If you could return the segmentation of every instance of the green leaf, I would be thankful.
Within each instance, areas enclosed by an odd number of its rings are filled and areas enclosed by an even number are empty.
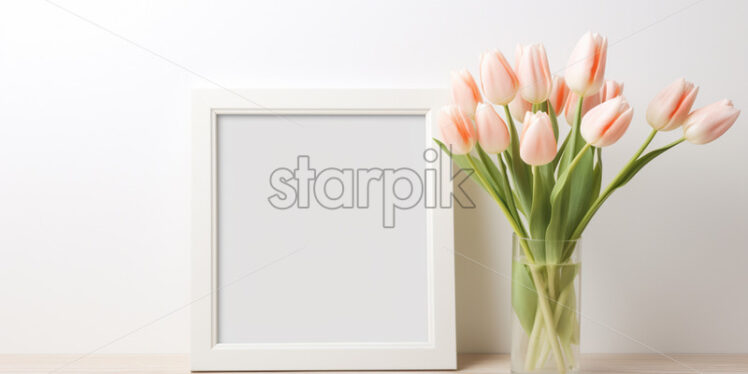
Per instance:
[[[452,157],[452,153],[451,153],[446,145],[436,138],[432,138],[432,139],[448,156]]]
[[[594,167],[593,172],[593,183],[592,192],[591,196],[593,201],[599,196],[601,188],[602,178],[602,169],[603,165],[602,160],[602,148],[595,148],[596,152],[597,160]]]
[[[538,295],[531,278],[530,271],[527,264],[516,261],[512,261],[512,287],[511,296],[513,309],[521,325],[527,334],[530,335],[533,328],[535,316],[537,309],[537,302]]]
[[[434,137],[433,139],[447,155],[449,155],[454,162],[462,169],[468,172],[472,180],[480,186],[486,188],[481,181],[477,173],[473,168],[465,155],[455,155],[450,152],[446,145]]]
[[[549,257],[549,262],[556,263],[563,260],[564,250],[561,241],[569,239],[573,229],[575,228],[594,200],[591,196],[594,185],[593,167],[594,163],[594,152],[585,152],[578,161],[573,171],[569,173],[565,173],[577,155],[584,146],[585,142],[581,135],[579,127],[581,122],[581,99],[577,104],[575,121],[571,131],[562,145],[561,157],[558,161],[558,171],[559,178],[552,192],[551,203],[551,214],[546,235],[546,240],[552,240],[546,249]]]
[[[526,212],[530,211],[532,199],[532,177],[530,167],[521,160],[519,153],[519,139],[516,127],[513,119],[509,111],[508,106],[504,106],[511,139],[510,146],[508,152],[511,161],[509,167],[513,177],[512,179],[519,198],[516,200],[521,211]]]
[[[570,199],[570,204],[573,209],[572,216],[577,222],[581,216],[587,209],[594,199],[591,195],[594,183],[594,152],[590,151],[583,154],[579,163],[575,168],[576,172],[573,178],[571,178],[571,182],[569,190],[571,194]],[[578,203],[580,205],[574,205]]]
[[[516,176],[512,172],[513,159],[510,153],[511,147],[502,153],[505,162],[506,168],[506,173],[510,184],[509,189],[511,190],[516,210],[524,216],[527,217],[527,212],[524,208],[519,196],[517,192],[517,183],[515,182]],[[511,184],[515,186],[515,188],[511,188]]]
[[[531,210],[528,219],[530,235],[532,239],[544,239],[550,217],[551,209],[549,201],[549,192],[550,184],[546,179],[545,174],[540,167],[533,167],[533,194]],[[537,261],[544,262],[546,258],[544,244],[542,241],[530,241],[530,246],[533,251],[533,255]]]
[[[618,184],[616,188],[619,188],[628,183],[643,167],[661,154],[680,143],[679,142],[675,142],[668,145],[658,149],[652,151],[646,154],[635,161],[630,170],[626,173]]]
[[[570,135],[567,135],[557,152],[557,153],[554,159],[551,163],[552,166],[554,170],[556,170],[559,164],[559,162],[568,144],[571,137]],[[560,170],[559,173],[560,175]]]
[[[498,168],[491,158],[482,148],[479,144],[476,144],[476,148],[481,161],[496,184],[499,191],[499,196],[505,204],[513,220],[519,225],[521,225],[521,221],[514,202],[515,201],[512,193],[511,186],[507,184],[507,180],[505,174],[504,175],[505,168],[503,164],[501,166],[501,170]],[[501,159],[501,155],[497,153],[497,161],[503,163]]]
[[[568,225],[566,229],[568,229],[565,239],[573,239],[570,236],[583,217],[598,197],[600,193],[602,180],[602,170],[603,166],[602,161],[602,148],[595,148],[595,152],[597,157],[597,161],[592,171],[591,182],[591,186],[589,189],[589,195],[585,202],[586,208],[583,210],[578,212],[579,216],[573,218],[573,225]],[[561,249],[561,256],[559,260],[561,262],[565,262],[572,255],[574,248],[574,244],[572,243],[566,242],[563,249]]]
[[[477,153],[478,153],[480,162],[476,163],[482,169],[486,171],[485,175],[489,176],[496,188],[499,196],[502,200],[506,202],[507,200],[506,188],[504,186],[504,180],[502,175],[493,161],[490,157],[482,148],[479,144],[476,144]]]
[[[576,292],[572,284],[564,291],[568,293],[563,302],[563,306],[559,306],[561,310],[557,310],[561,313],[556,327],[558,336],[561,341],[566,342],[572,341],[573,342],[578,343],[578,324],[576,310],[576,298],[577,300]]]
[[[580,130],[581,118],[582,102],[583,98],[580,96],[575,114],[575,122],[572,126],[571,131],[567,137],[568,144],[565,148],[558,166],[559,166],[558,172],[561,173],[565,170],[575,157],[584,144],[584,140],[581,136]]]
[[[551,191],[550,198],[551,212],[545,237],[547,241],[545,249],[548,263],[554,263],[563,262],[566,256],[565,244],[564,240],[569,239],[572,232],[596,197],[592,197],[596,176],[593,168],[594,152],[585,151],[576,161],[574,168],[568,167],[560,173],[558,180]]]
[[[535,167],[533,175],[533,199],[529,219],[530,234],[532,239],[541,239],[545,238],[545,234],[550,212],[550,204],[548,198],[548,185],[539,167]]]
[[[485,189],[491,188],[494,194],[498,197],[502,204],[506,205],[506,199],[502,194],[499,186],[495,180],[490,176],[490,172],[488,170],[488,166],[479,160],[474,159],[469,153],[464,156],[468,163],[476,168],[476,174],[478,174],[478,177],[482,177],[483,181],[488,184],[488,188],[484,186]],[[472,164],[468,159],[472,158]],[[492,192],[486,191],[490,194]],[[489,159],[489,163],[492,164],[490,161]]]
[[[590,195],[592,184],[591,176],[593,167],[593,153],[589,152],[584,154],[576,168],[575,175],[571,179],[569,189],[569,200],[566,218],[571,228],[566,231],[570,233],[594,200],[590,199]],[[580,128],[581,122],[582,98],[580,98],[575,117],[575,124],[569,136],[573,136],[570,142],[562,159],[559,172],[563,172],[570,164],[586,143],[581,134]]]
[[[574,231],[573,236],[579,237],[591,219],[600,207],[613,192],[627,183],[647,164],[661,154],[679,144],[686,139],[682,138],[674,142],[665,146],[650,152],[634,161],[631,161],[611,183],[597,199],[593,206],[590,207],[583,218],[583,221],[580,221]]]
[[[558,179],[553,188],[550,195],[551,203],[552,204],[558,199],[559,195],[564,189],[567,185],[569,183],[570,177],[577,170],[576,166],[575,168],[567,168],[559,175]],[[581,156],[582,158],[579,162],[581,163],[586,155]]]
[[[549,115],[554,133],[554,137],[558,140],[559,134],[559,128],[555,111],[551,103],[547,100],[546,101],[544,105],[546,110],[546,111]],[[555,169],[555,165],[554,163],[554,167]]]
[[[549,256],[549,262],[554,263],[558,263],[562,257],[564,241],[567,237],[566,231],[568,230],[565,220],[565,215],[568,199],[562,198],[563,199],[558,199],[551,205],[551,213],[545,236],[546,238],[546,247],[545,249]]]
[[[558,268],[558,277],[557,288],[561,291],[569,287],[574,287],[573,282],[576,278],[579,273],[580,267],[580,263],[564,263],[566,264],[556,265],[554,266]]]
[[[528,216],[527,212],[524,211],[522,207],[522,204],[517,204],[516,206],[519,212],[526,217]],[[514,201],[519,201],[519,197],[514,190],[512,190],[513,198],[514,196]]]

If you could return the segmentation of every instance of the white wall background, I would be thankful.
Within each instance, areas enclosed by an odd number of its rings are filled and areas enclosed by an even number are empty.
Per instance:
[[[480,51],[497,46],[511,56],[516,42],[545,41],[553,71],[561,70],[577,38],[589,29],[610,37],[608,77],[624,81],[626,95],[636,110],[635,121],[625,138],[606,152],[607,181],[649,132],[643,116],[649,98],[680,74],[700,84],[699,106],[728,96],[741,108],[748,108],[748,51],[746,47],[748,3],[739,1],[691,1],[575,2],[456,2],[204,1],[53,1],[98,25],[90,24],[42,0],[3,2],[0,6],[0,317],[0,352],[87,352],[102,347],[104,352],[188,352],[188,309],[176,310],[188,302],[189,93],[192,88],[215,85],[106,32],[103,27],[222,85],[243,88],[403,88],[446,87],[449,71],[464,66],[475,72]],[[746,113],[725,137],[708,146],[683,145],[659,159],[610,199],[587,230],[583,262],[583,350],[590,352],[649,352],[649,347],[668,352],[748,352],[748,225]],[[509,285],[506,279],[456,258],[458,348],[464,352],[509,351]],[[510,231],[499,211],[478,188],[472,188],[480,209],[456,212],[457,249],[502,273],[509,274]],[[172,314],[138,329],[173,310]]]

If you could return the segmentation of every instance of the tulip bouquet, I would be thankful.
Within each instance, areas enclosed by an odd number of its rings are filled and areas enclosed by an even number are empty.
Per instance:
[[[579,270],[575,257],[576,242],[600,207],[613,192],[627,183],[646,165],[660,155],[685,141],[695,144],[709,143],[723,134],[737,119],[739,112],[728,99],[691,111],[699,88],[684,79],[678,79],[655,96],[646,111],[646,120],[653,129],[641,146],[607,186],[602,188],[603,149],[621,138],[632,120],[633,110],[623,95],[623,83],[605,79],[607,39],[597,34],[587,33],[578,41],[567,63],[564,77],[552,77],[544,47],[540,44],[517,47],[514,70],[500,51],[483,53],[480,63],[480,79],[483,95],[469,72],[465,70],[452,74],[452,104],[441,109],[437,117],[442,139],[436,141],[458,166],[472,171],[471,177],[484,188],[500,207],[514,231],[520,254],[513,262],[512,304],[520,330],[525,336],[519,348],[513,346],[513,365],[514,371],[535,371],[547,365],[561,373],[577,369],[579,329],[575,283]],[[682,137],[664,146],[644,153],[657,133],[682,128]],[[571,127],[559,147],[559,118],[561,114]],[[496,107],[503,107],[505,120],[497,113]]]

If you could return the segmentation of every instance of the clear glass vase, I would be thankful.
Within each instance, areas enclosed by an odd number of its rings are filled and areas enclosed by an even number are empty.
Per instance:
[[[523,238],[513,235],[512,277],[512,307],[513,311],[511,360],[513,373],[579,373],[580,303],[580,285],[581,257],[580,240],[548,240]]]

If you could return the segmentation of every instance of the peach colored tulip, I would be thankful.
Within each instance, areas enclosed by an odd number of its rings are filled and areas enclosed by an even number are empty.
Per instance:
[[[564,109],[566,122],[570,125],[574,124],[579,97],[575,92],[571,92],[568,97],[566,101]],[[600,104],[600,95],[591,95],[585,97],[583,101],[581,115],[583,116],[591,109],[599,104]]]
[[[570,89],[578,95],[583,96],[588,96],[597,93],[603,83],[606,62],[607,46],[607,38],[603,37],[596,33],[592,33],[588,32],[582,36],[576,45],[567,63],[565,76],[566,82]]]
[[[603,103],[591,109],[583,118],[581,124],[581,134],[588,144],[598,147],[604,147],[613,144],[624,134],[632,119],[633,115],[633,110],[623,96],[620,96]]]
[[[655,97],[650,103],[647,109],[646,118],[651,127],[659,131],[668,131],[673,130],[681,126],[686,119],[698,93],[698,87],[682,78],[679,78],[661,91]]]
[[[519,86],[519,82],[513,70],[501,52],[496,50],[482,54],[480,68],[480,79],[484,94],[488,101],[497,105],[507,105],[515,96]]]
[[[611,80],[606,80],[600,90],[600,102],[604,102],[614,98],[622,95],[623,91],[624,85],[623,83]]]
[[[532,113],[528,112],[523,122],[524,125],[520,139],[520,156],[527,164],[535,166],[543,165],[549,163],[555,158],[557,151],[557,145],[550,118],[545,112],[540,112]]]
[[[492,154],[502,153],[508,146],[510,142],[510,136],[506,125],[502,118],[497,114],[492,105],[488,105],[482,103],[478,105],[476,113],[476,125],[478,142],[485,152]]]
[[[517,121],[523,121],[526,113],[532,110],[532,104],[523,99],[521,95],[516,95],[512,101],[508,104],[509,110],[513,118]]]
[[[684,137],[690,142],[694,144],[706,144],[716,139],[726,132],[735,122],[741,111],[735,108],[730,100],[725,99],[720,101],[710,104],[691,113],[687,118],[684,125]]]
[[[472,75],[468,71],[463,69],[462,71],[452,73],[451,86],[452,98],[453,104],[457,105],[462,111],[465,114],[472,118],[474,116],[477,105],[481,100],[480,92]]]
[[[552,85],[551,75],[545,50],[542,44],[536,44],[525,46],[518,46],[517,51],[517,75],[519,82],[519,94],[526,100],[531,103],[538,104],[544,102],[549,96],[551,91]]]
[[[554,76],[553,79],[552,90],[548,100],[551,104],[553,108],[555,113],[559,113],[564,110],[564,106],[569,95],[569,91],[568,87],[565,82],[564,78],[559,76]]]
[[[476,141],[476,133],[472,121],[460,108],[455,105],[449,105],[440,110],[437,117],[437,122],[442,136],[442,140],[452,153],[457,154],[466,154],[470,152],[474,146]]]

